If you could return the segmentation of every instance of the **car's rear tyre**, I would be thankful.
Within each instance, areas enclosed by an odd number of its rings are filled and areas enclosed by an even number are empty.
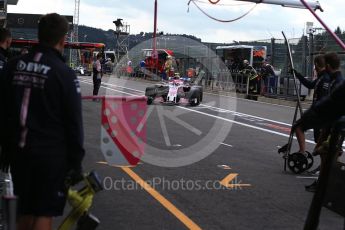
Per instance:
[[[157,87],[155,86],[151,87],[147,87],[145,91],[145,96],[150,97],[155,97],[157,92]]]
[[[179,103],[180,99],[180,96],[178,94],[176,98],[176,103]]]
[[[163,102],[166,102],[167,100],[167,95],[162,95]]]

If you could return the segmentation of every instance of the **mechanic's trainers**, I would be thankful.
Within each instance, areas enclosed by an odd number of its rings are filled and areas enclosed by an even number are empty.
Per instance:
[[[315,180],[311,185],[305,186],[305,190],[309,192],[315,192],[317,188],[318,184],[318,180]]]

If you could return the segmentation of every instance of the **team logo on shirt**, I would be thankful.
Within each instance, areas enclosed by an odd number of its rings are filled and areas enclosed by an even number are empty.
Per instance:
[[[25,61],[19,60],[17,64],[17,69],[18,71],[22,71],[25,70],[26,66],[26,63],[24,62]]]
[[[20,71],[32,72],[40,74],[42,74],[46,75],[51,68],[51,67],[48,66],[43,64],[38,63],[30,62],[27,63],[22,60],[19,60],[17,64],[17,70]]]

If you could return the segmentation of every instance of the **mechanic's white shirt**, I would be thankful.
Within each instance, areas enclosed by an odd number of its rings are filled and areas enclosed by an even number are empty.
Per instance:
[[[96,66],[97,71],[100,72],[101,72],[101,65],[100,60],[96,60],[95,64]]]

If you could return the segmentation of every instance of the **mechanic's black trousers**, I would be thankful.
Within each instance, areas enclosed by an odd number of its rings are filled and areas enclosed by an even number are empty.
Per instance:
[[[99,89],[101,85],[101,79],[94,75],[93,78],[93,95],[98,95]]]

